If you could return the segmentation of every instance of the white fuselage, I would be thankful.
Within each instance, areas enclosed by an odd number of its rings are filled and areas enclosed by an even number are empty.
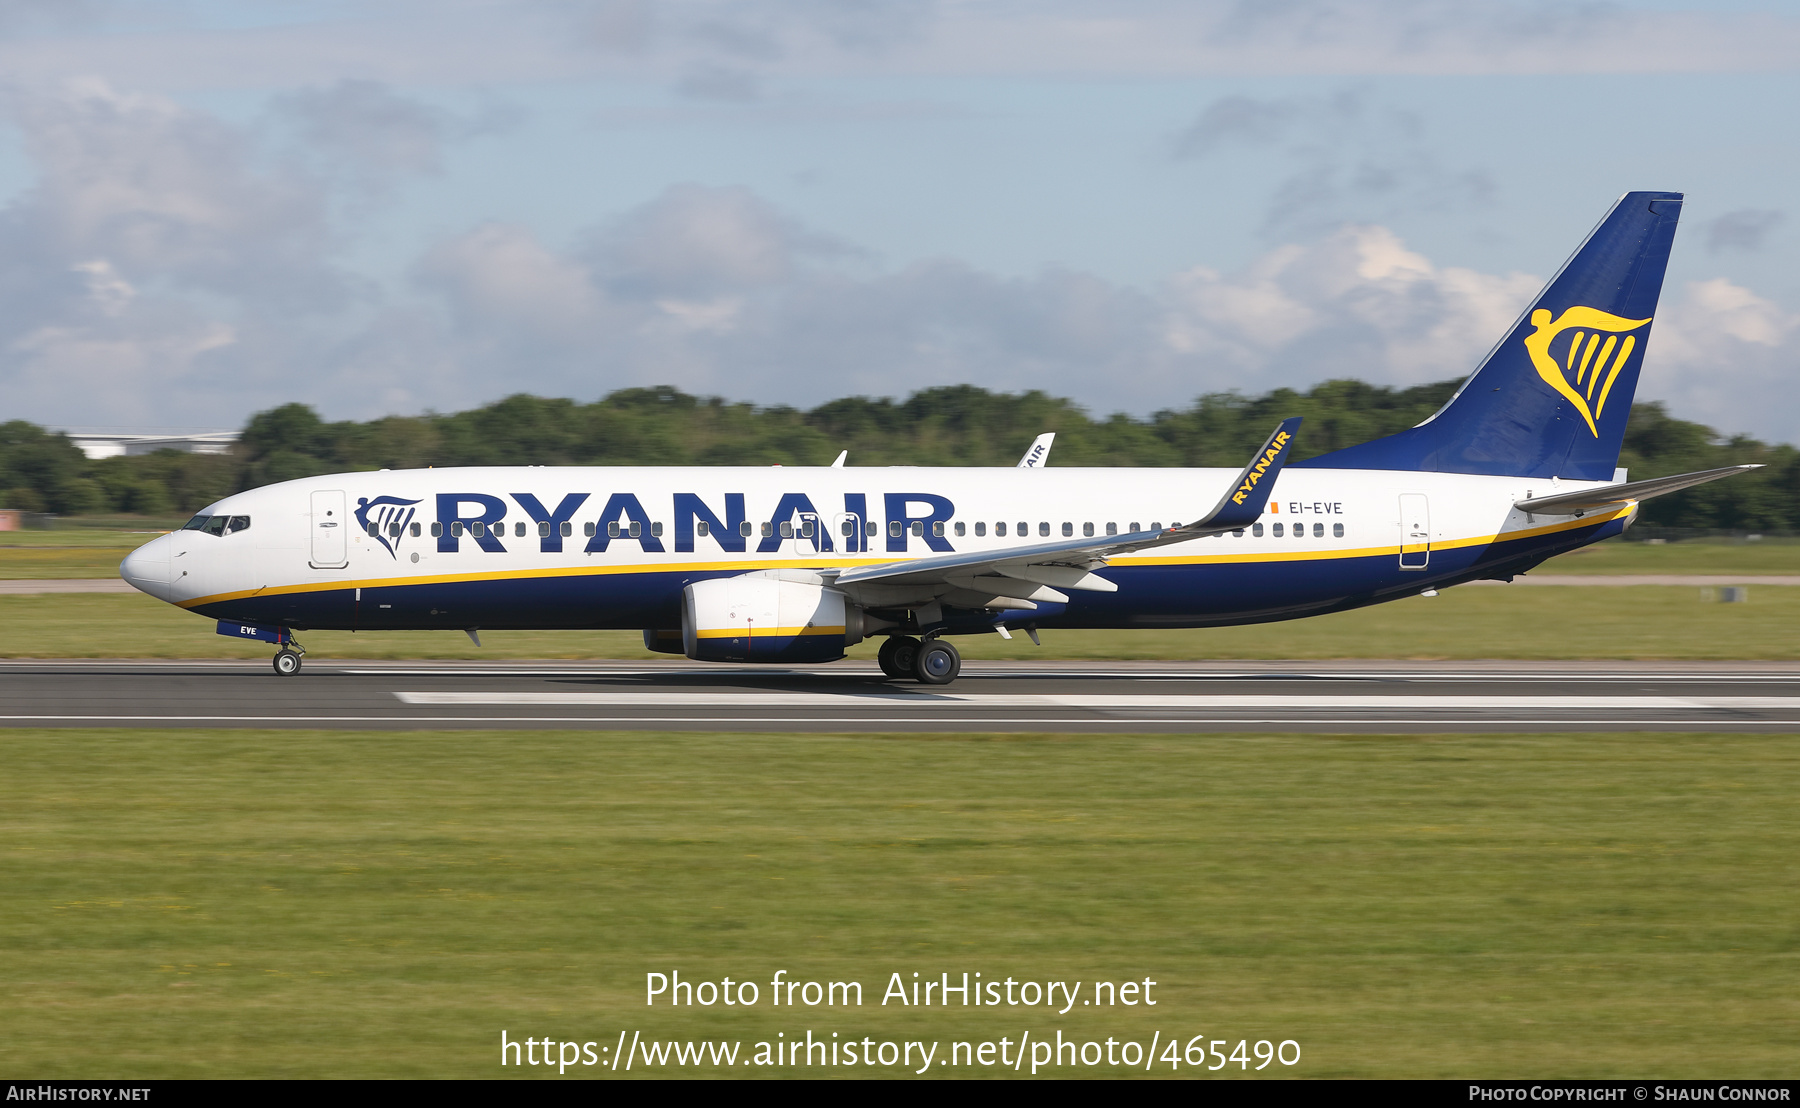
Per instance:
[[[161,536],[127,558],[121,572],[133,585],[163,600],[219,618],[293,627],[668,627],[678,616],[681,587],[694,580],[763,570],[844,568],[958,552],[982,551],[1191,522],[1208,512],[1238,475],[1227,469],[1162,469],[493,467],[351,473],[286,482],[226,497],[203,512],[228,524]],[[1292,468],[1281,471],[1266,511],[1254,528],[1111,558],[1104,574],[1119,585],[1118,593],[1085,593],[1032,615],[1033,622],[1077,626],[1179,626],[1277,619],[1369,603],[1525,565],[1624,528],[1631,508],[1574,516],[1530,516],[1513,503],[1600,484],[1442,473]]]

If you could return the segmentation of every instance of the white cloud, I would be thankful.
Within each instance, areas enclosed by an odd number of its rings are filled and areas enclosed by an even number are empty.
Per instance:
[[[1674,298],[1666,288],[1640,385],[1640,398],[1668,400],[1671,414],[1706,424],[1726,434],[1745,431],[1776,441],[1800,442],[1800,415],[1791,401],[1800,375],[1800,314],[1785,309],[1723,278],[1688,283]]]
[[[1341,229],[1310,245],[1278,247],[1239,274],[1225,275],[1199,268],[1176,277],[1171,284],[1168,332],[1170,345],[1185,353],[1234,365],[1242,376],[1244,391],[1259,391],[1278,384],[1302,386],[1327,377],[1356,377],[1376,383],[1411,385],[1467,374],[1541,287],[1541,278],[1520,274],[1496,276],[1456,267],[1440,268],[1406,247],[1392,231],[1378,226],[1354,226]]]
[[[133,282],[153,279],[240,296],[249,289],[295,301],[324,299],[341,292],[340,277],[321,263],[321,248],[328,236],[324,197],[315,183],[288,171],[264,169],[246,136],[214,119],[156,97],[121,93],[96,79],[70,83],[57,95],[14,94],[7,106],[38,172],[38,182],[4,213],[9,252],[80,261],[102,260]]]
[[[1304,387],[1334,376],[1403,386],[1467,374],[1540,286],[1539,278],[1438,265],[1380,224],[1346,225],[1279,244],[1236,272],[1196,266],[1146,290],[1064,268],[1007,278],[946,257],[893,267],[809,227],[746,189],[683,184],[560,245],[519,226],[495,222],[443,238],[419,257],[411,284],[383,290],[342,270],[331,180],[266,155],[244,131],[155,97],[126,95],[92,82],[51,94],[15,94],[7,105],[39,167],[40,181],[0,213],[0,410],[58,424],[237,425],[250,411],[299,398],[340,417],[464,407],[516,391],[591,398],[623,386],[664,384],[764,403],[816,404],[848,393],[904,394],[925,386],[965,383],[1070,396],[1096,410],[1146,413],[1212,391]],[[1726,430],[1799,438],[1800,428],[1777,422],[1800,338],[1800,317],[1744,287],[1719,278],[1672,291],[1660,316],[1643,394]],[[424,145],[398,144],[406,166],[424,165],[433,128],[378,90],[352,89],[352,98]],[[354,128],[329,140],[354,151],[366,136]]]

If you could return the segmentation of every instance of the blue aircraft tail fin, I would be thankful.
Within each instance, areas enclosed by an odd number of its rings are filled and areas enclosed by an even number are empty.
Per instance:
[[[1413,470],[1588,480],[1611,480],[1616,466],[1681,207],[1682,193],[1632,192],[1622,197],[1453,398],[1426,422],[1395,435],[1292,464],[1296,467]]]

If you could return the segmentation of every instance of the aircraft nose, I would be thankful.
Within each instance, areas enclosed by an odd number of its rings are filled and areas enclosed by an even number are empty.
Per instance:
[[[131,586],[160,600],[169,601],[171,597],[170,578],[172,535],[161,535],[127,555],[120,565],[120,576]]]

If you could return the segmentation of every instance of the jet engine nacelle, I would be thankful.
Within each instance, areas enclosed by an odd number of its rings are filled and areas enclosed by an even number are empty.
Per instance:
[[[867,621],[861,608],[847,600],[844,594],[819,584],[788,581],[766,576],[743,576],[708,580],[688,585],[684,590],[682,639],[688,659],[725,662],[827,662],[843,657],[846,648],[864,639]]]

